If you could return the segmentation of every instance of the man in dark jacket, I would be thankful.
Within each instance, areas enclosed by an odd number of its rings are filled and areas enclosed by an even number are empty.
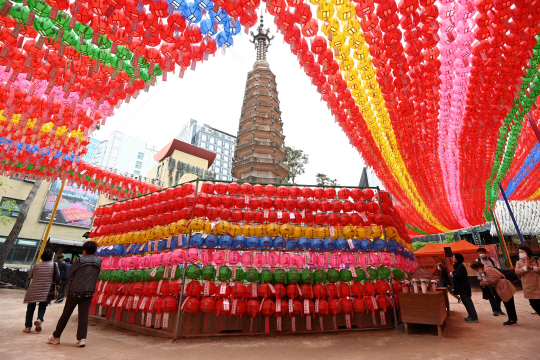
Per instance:
[[[464,306],[465,306],[468,313],[468,317],[464,319],[466,322],[473,323],[479,322],[478,318],[471,296],[472,294],[467,272],[466,268],[463,264],[464,259],[463,255],[458,253],[453,255],[454,270],[452,274],[454,281],[454,293],[460,297]]]
[[[64,297],[65,291],[65,285],[67,285],[66,281],[64,287],[63,284],[63,279],[66,278],[66,273],[67,269],[66,265],[64,261],[64,257],[63,255],[59,255],[56,262],[58,266],[60,273],[60,277],[56,279],[56,282],[60,289],[58,297],[54,302],[58,303],[62,302]]]

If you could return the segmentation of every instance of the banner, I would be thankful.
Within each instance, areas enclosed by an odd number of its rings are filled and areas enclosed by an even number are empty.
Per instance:
[[[92,215],[97,205],[99,194],[87,191],[76,186],[76,184],[66,184],[54,219],[52,224],[70,226],[82,228],[91,228],[92,222]],[[42,222],[49,222],[51,214],[61,186],[61,181],[57,180],[51,186],[47,195],[39,221]]]
[[[446,264],[449,270],[453,272],[453,267],[450,265],[452,260],[449,258],[450,264],[446,263],[446,258],[443,256],[435,256],[431,257],[430,256],[426,257],[417,257],[416,260],[421,268],[428,273],[433,274],[436,272],[436,264],[441,263]],[[464,260],[464,264],[467,270],[469,276],[477,276],[476,272],[470,268],[472,262],[479,258],[478,253],[473,253],[469,254],[463,254]],[[484,245],[480,247],[485,248],[487,252],[487,256],[492,258],[494,262],[496,267],[501,268],[501,265],[499,261],[495,245]]]

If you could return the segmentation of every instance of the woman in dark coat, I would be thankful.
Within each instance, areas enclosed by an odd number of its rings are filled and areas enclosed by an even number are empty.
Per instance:
[[[439,282],[439,286],[441,287],[445,287],[446,288],[448,293],[450,294],[458,300],[458,304],[461,300],[460,297],[452,292],[451,287],[452,289],[452,284],[449,276],[448,269],[441,263],[437,263],[437,268],[440,274]]]
[[[28,304],[26,313],[25,328],[22,332],[31,333],[32,322],[36,306],[39,302],[37,319],[34,323],[36,332],[41,332],[45,313],[48,302],[48,297],[49,291],[54,280],[60,276],[60,272],[56,263],[52,262],[53,254],[51,250],[45,250],[41,257],[41,261],[32,267],[30,274],[30,279],[32,280],[25,294],[24,303]]]
[[[474,323],[479,322],[478,318],[471,296],[471,289],[466,268],[463,264],[464,259],[463,255],[459,254],[454,254],[453,259],[454,266],[454,270],[452,274],[454,281],[454,293],[460,297],[464,306],[465,306],[468,313],[468,317],[464,319],[467,322]]]

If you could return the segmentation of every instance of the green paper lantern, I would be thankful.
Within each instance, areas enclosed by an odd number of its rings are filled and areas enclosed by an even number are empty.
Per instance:
[[[29,13],[29,9],[27,7],[17,4],[11,8],[11,9],[9,13],[10,16],[14,18],[17,23],[24,25],[26,25],[28,18]]]
[[[98,39],[98,43],[97,46],[101,49],[105,49],[103,50],[110,49],[112,45],[112,43],[109,39],[108,41],[107,35],[100,35]]]
[[[216,269],[211,265],[207,265],[203,267],[202,272],[202,279],[205,280],[214,280],[216,276]]]
[[[78,45],[78,39],[75,33],[72,31],[68,29],[69,30],[65,30],[63,35],[61,39],[57,39],[57,41],[67,46],[74,46]]]
[[[287,274],[287,279],[289,283],[297,283],[299,282],[301,278],[300,273],[296,270],[292,269],[294,270],[290,270]]]
[[[163,279],[164,274],[165,270],[165,267],[163,266],[161,266],[157,268],[155,276],[153,278],[154,281],[158,281]]]
[[[190,264],[186,270],[186,277],[190,279],[199,279],[201,275],[201,270],[198,265],[192,264],[191,266]]]
[[[261,282],[262,284],[270,282],[273,280],[273,274],[270,270],[266,269],[264,269],[263,271],[262,269],[260,276]]]
[[[377,270],[373,268],[369,267],[366,269],[367,275],[368,275],[367,280],[373,280],[377,279],[378,275]]]
[[[56,27],[55,27],[50,19],[41,17],[37,17],[34,21],[34,29],[41,35],[47,37],[52,37],[56,35],[57,31]]]
[[[137,271],[136,269],[134,276],[133,275],[134,281],[134,282],[138,282],[142,281],[142,278],[144,271],[140,269],[138,269]]]
[[[183,272],[184,268],[180,266],[177,266],[175,272],[175,274],[173,276],[174,279],[181,279],[183,275]]]
[[[227,281],[231,278],[232,274],[232,271],[226,266],[220,266],[217,277],[219,281]]]
[[[128,282],[133,283],[135,278],[135,275],[136,271],[134,270],[128,270],[130,271],[126,271],[124,275],[124,282]]]
[[[328,274],[325,271],[321,270],[316,270],[313,275],[314,277],[314,281],[317,283],[324,283],[326,282],[328,278]]]
[[[344,269],[340,270],[340,281],[345,281],[343,282],[351,281],[352,279],[352,274],[350,270],[348,269]]]
[[[87,40],[91,39],[93,35],[93,29],[89,26],[77,22],[73,30],[78,36],[82,33],[84,35],[84,39]]]
[[[311,284],[313,280],[313,273],[312,271],[308,269],[304,269],[301,274],[301,281],[305,284]]]
[[[63,11],[59,11],[57,17],[54,21],[54,25],[59,28],[68,29],[71,21],[71,16],[67,13]]]
[[[340,273],[338,270],[331,268],[333,269],[329,269],[327,275],[328,273],[328,281],[334,283],[340,280]]]
[[[153,270],[153,268],[151,268],[143,270],[143,272],[141,276],[141,280],[147,282],[147,281],[151,281],[153,280],[151,276],[150,275]]]
[[[386,279],[390,276],[390,272],[387,267],[383,266],[379,266],[377,270],[378,276],[380,279]]]
[[[366,280],[367,278],[367,276],[365,272],[362,268],[355,268],[356,276],[358,279],[359,280]]]
[[[244,281],[245,273],[242,268],[237,268],[236,273],[236,275],[233,281]]]
[[[133,56],[132,52],[130,51],[128,47],[123,45],[119,45],[117,48],[116,56],[125,61],[131,60]]]
[[[257,270],[253,269],[250,269],[245,272],[244,279],[249,282],[255,282],[259,280],[260,276],[259,272]]]
[[[286,283],[287,281],[287,275],[284,269],[277,269],[274,273],[274,282],[279,283]]]
[[[394,279],[398,279],[399,280],[403,279],[405,275],[402,270],[396,267],[393,267],[391,270],[392,274]]]
[[[51,6],[44,0],[27,0],[27,4],[30,10],[34,12],[37,16],[37,17],[48,18],[49,15],[51,10]]]

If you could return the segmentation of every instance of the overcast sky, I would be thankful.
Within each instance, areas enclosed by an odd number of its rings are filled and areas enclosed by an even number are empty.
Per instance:
[[[174,75],[170,73],[167,83],[161,81],[147,93],[142,92],[138,99],[122,105],[100,130],[93,133],[94,138],[105,141],[114,130],[145,140],[160,149],[173,139],[185,124],[192,118],[233,135],[237,133],[247,73],[252,67],[255,60],[255,49],[249,41],[249,36],[243,32],[234,38],[236,44],[223,55],[220,49],[204,63],[197,63],[196,71],[186,70],[183,80],[178,77],[178,71]],[[276,76],[286,145],[302,150],[310,156],[305,174],[296,179],[298,184],[316,184],[316,174],[320,172],[336,179],[340,185],[358,186],[364,162],[358,152],[352,147],[314,86],[310,84],[310,79],[302,70],[296,58],[290,51],[289,45],[283,42],[283,36],[276,33],[276,26],[270,22],[272,17],[267,14],[264,22],[270,29],[275,38],[268,52],[267,58],[271,69]],[[368,171],[370,186],[381,185],[372,173]]]

